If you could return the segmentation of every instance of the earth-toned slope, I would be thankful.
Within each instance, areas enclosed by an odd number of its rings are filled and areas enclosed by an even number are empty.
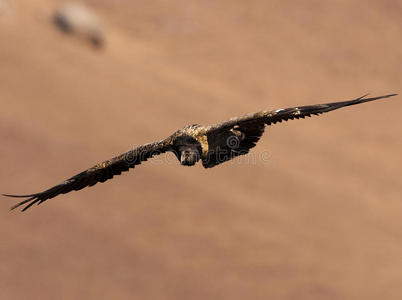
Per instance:
[[[24,213],[8,211],[14,199],[1,198],[0,299],[280,299],[401,299],[402,237],[401,121],[402,107],[399,97],[347,108],[318,117],[270,126],[250,155],[208,170],[180,166],[172,155],[145,163],[134,170],[109,182],[53,199]],[[0,126],[1,148],[0,192],[21,194],[41,191],[99,162],[140,144],[160,139],[187,124],[216,122],[234,116],[259,110],[350,99],[369,92],[374,96],[401,91],[402,33],[401,8],[397,1],[338,1],[329,5],[316,0],[296,4],[292,1],[175,1],[88,1],[105,23],[106,46],[98,51],[82,39],[60,33],[50,23],[50,13],[57,5],[56,1],[26,1],[22,3],[3,0],[8,9],[0,14]]]

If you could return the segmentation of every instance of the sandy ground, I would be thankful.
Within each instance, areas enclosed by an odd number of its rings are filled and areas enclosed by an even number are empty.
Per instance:
[[[396,299],[402,298],[402,182],[401,95],[388,100],[344,109],[323,116],[272,126],[250,156],[210,169],[181,167],[171,156],[146,163],[125,175],[91,188],[58,197],[24,213],[7,210],[16,201],[4,197],[0,203],[0,299]],[[107,46],[98,52],[81,38],[61,34],[50,24],[49,15],[58,2],[43,0],[0,0],[0,139],[0,191],[4,193],[31,193],[41,191],[95,164],[140,144],[163,138],[186,124],[208,124],[253,111],[349,99],[368,92],[374,95],[402,92],[402,6],[399,1],[233,1],[93,0],[88,2],[102,18],[107,32]]]

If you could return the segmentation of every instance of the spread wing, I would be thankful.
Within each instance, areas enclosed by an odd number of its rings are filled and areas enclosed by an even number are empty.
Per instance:
[[[366,98],[367,95],[351,100],[322,104],[303,106],[259,112],[245,115],[240,117],[232,118],[225,122],[210,126],[207,131],[208,143],[210,143],[209,152],[210,156],[203,160],[204,167],[209,168],[228,160],[238,155],[245,154],[253,147],[254,147],[263,133],[265,125],[269,125],[284,121],[308,117],[312,115],[317,115],[338,109],[344,107],[372,101],[390,97],[397,95],[396,93],[377,97]],[[230,147],[229,143],[233,132],[240,133],[235,136],[243,136],[237,143],[237,148]],[[214,152],[218,147],[221,152],[219,156]],[[228,155],[222,155],[222,148],[224,151]]]
[[[171,150],[171,138],[170,138],[154,143],[143,145],[136,148],[113,158],[100,163],[74,176],[51,188],[39,193],[24,195],[13,195],[3,194],[4,196],[20,198],[28,198],[10,208],[14,209],[22,205],[26,206],[21,210],[24,211],[36,203],[39,204],[60,194],[64,194],[74,190],[79,190],[86,187],[94,185],[99,182],[104,182],[132,168],[155,155]]]

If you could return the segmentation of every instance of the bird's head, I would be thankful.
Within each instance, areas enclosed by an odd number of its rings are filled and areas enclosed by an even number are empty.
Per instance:
[[[193,148],[194,147],[182,147],[181,151],[180,152],[180,161],[181,165],[188,166],[192,166],[200,159],[200,155],[198,150]]]
[[[180,162],[182,166],[192,166],[198,162],[200,158],[201,146],[199,142],[190,136],[181,136],[176,139],[173,144],[174,146],[174,152],[176,156]]]

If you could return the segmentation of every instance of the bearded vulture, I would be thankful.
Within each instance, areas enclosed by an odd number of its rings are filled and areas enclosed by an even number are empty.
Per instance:
[[[42,192],[26,195],[15,195],[3,194],[4,196],[20,198],[28,198],[11,207],[12,210],[24,204],[23,212],[36,203],[40,204],[47,200],[74,190],[79,190],[94,185],[99,182],[104,182],[138,165],[152,157],[169,151],[175,154],[181,165],[186,166],[192,166],[200,160],[205,168],[210,168],[229,160],[239,155],[247,154],[256,144],[263,134],[265,126],[284,121],[308,117],[324,113],[344,107],[390,97],[398,94],[391,94],[382,96],[370,98],[366,95],[352,100],[322,104],[263,111],[229,119],[222,123],[206,126],[196,124],[187,126],[177,131],[165,139],[153,143],[145,144],[120,155],[100,163]]]

